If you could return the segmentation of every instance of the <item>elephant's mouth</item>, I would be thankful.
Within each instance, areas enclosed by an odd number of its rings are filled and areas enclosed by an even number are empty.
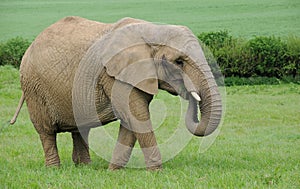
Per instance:
[[[182,84],[182,87],[178,89],[178,93],[177,94],[181,96],[183,99],[188,100],[191,98],[193,98],[197,101],[195,102],[200,102],[201,100],[201,99],[197,92],[192,91],[188,91]]]
[[[176,96],[178,95],[182,97],[187,100],[188,98],[188,93],[186,89],[183,84],[183,82],[182,80],[178,80],[170,82],[162,81],[164,80],[159,80],[159,89],[162,89],[167,91],[171,94]]]
[[[192,91],[188,91],[184,85],[184,84],[183,80],[176,80],[172,81],[172,83],[167,82],[160,80],[159,84],[159,88],[167,91],[171,94],[174,95],[178,95],[182,97],[184,99],[188,101],[191,95],[197,102],[201,101],[201,99],[197,92]]]

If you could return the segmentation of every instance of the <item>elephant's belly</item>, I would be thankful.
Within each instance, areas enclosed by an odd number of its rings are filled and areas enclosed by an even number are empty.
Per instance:
[[[114,114],[113,110],[110,108],[106,108],[108,109],[104,109],[100,110],[100,113],[98,110],[98,117],[101,123],[101,125],[104,125],[117,120],[117,118]]]
[[[62,124],[60,125],[58,125],[57,128],[58,128],[56,132],[56,133],[65,132],[73,132],[78,131],[78,130],[77,126],[72,125],[68,125]]]

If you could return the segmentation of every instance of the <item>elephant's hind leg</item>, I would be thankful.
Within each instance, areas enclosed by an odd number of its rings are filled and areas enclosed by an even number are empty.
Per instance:
[[[87,164],[91,162],[89,151],[88,139],[89,129],[87,130],[81,131],[80,133],[78,132],[72,132],[73,144],[73,151],[72,158],[74,163],[77,164],[84,163],[82,164]]]
[[[57,148],[56,139],[56,133],[54,134],[46,134],[42,133],[44,134],[40,134],[40,137],[42,144],[45,155],[45,161],[46,166],[58,166],[60,165],[60,161]]]

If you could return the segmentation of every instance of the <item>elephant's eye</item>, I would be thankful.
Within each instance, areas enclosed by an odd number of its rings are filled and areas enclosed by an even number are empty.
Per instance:
[[[183,59],[179,58],[175,60],[175,64],[179,66],[179,67],[183,67],[184,63]]]

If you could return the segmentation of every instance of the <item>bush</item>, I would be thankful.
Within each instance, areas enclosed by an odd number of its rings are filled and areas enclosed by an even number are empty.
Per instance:
[[[288,37],[286,41],[280,38],[272,36],[270,37],[258,36],[247,41],[247,40],[240,38],[234,38],[226,31],[221,31],[217,32],[202,33],[198,37],[211,51],[215,59],[219,65],[225,77],[233,77],[238,78],[243,77],[247,78],[254,77],[274,77],[280,79],[290,77],[298,78],[300,71],[300,39],[294,36]]]
[[[0,65],[12,65],[15,67],[19,68],[21,61],[22,58],[24,54],[28,47],[29,47],[30,43],[28,40],[24,39],[21,37],[18,37],[11,39],[4,43],[1,43],[0,46]]]
[[[228,86],[232,86],[249,85],[276,85],[282,83],[282,81],[277,78],[273,77],[251,77],[247,78],[231,77],[227,77],[229,78],[225,78],[225,85]]]
[[[300,38],[298,38],[295,36],[290,35],[287,39],[287,60],[288,62],[284,69],[285,69],[286,75],[291,75],[294,77],[299,76],[300,74]]]
[[[205,33],[200,34],[198,37],[203,43],[210,47],[213,47],[213,51],[217,49],[222,48],[226,46],[231,46],[233,41],[232,36],[229,35],[228,31],[224,30],[226,31],[211,32]]]
[[[279,79],[275,77],[251,77],[247,78],[243,77],[242,78],[238,77],[229,77],[225,78],[225,86],[231,86],[250,85],[276,85],[284,83],[289,83],[300,84],[300,77],[286,77]]]
[[[218,32],[213,32],[203,33],[198,36],[199,40],[203,43],[208,46],[217,62],[219,65],[222,72],[225,76],[235,76],[242,77],[247,76],[248,72],[249,65],[245,66],[244,59],[243,57],[249,53],[241,53],[245,51],[244,44],[245,43],[243,39],[236,39],[229,35],[228,31],[220,31]]]
[[[269,37],[259,36],[252,39],[247,42],[246,46],[249,50],[250,56],[250,62],[247,62],[254,68],[253,73],[259,76],[281,78],[286,75],[285,67],[287,66],[288,62],[286,61],[287,53],[287,45],[279,38],[273,37],[275,36]]]

